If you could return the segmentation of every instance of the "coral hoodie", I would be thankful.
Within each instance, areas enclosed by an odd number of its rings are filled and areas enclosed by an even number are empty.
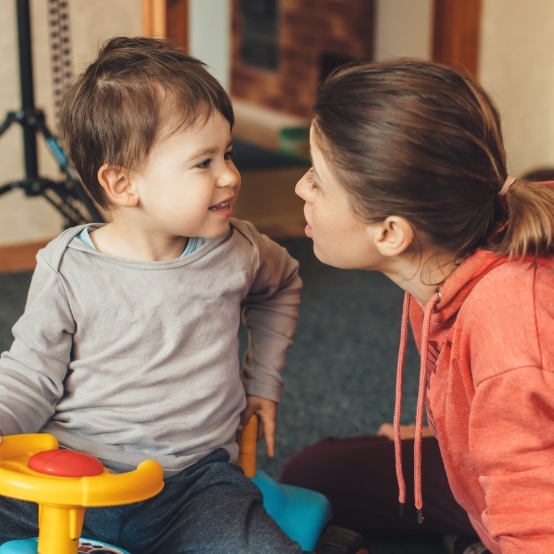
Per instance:
[[[554,553],[554,275],[552,258],[509,260],[485,251],[478,251],[459,266],[425,307],[423,322],[421,308],[407,296],[404,317],[405,330],[409,310],[412,326],[422,357],[420,404],[422,409],[425,395],[429,422],[437,437],[451,488],[457,500],[467,511],[476,530],[489,550],[496,554]],[[419,472],[420,450],[416,439],[416,508],[421,494]],[[400,385],[397,391],[397,412],[401,409],[401,380],[403,351],[401,347],[399,367]],[[402,475],[399,480],[402,498]],[[420,408],[419,422],[421,426],[422,412]]]

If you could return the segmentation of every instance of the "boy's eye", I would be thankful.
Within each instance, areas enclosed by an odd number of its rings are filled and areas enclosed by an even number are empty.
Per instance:
[[[197,167],[202,169],[206,169],[210,166],[211,160],[212,159],[207,159],[198,164],[197,163]]]
[[[226,152],[224,156],[225,160],[227,161],[231,160],[234,154],[234,151],[232,150],[230,150]]]

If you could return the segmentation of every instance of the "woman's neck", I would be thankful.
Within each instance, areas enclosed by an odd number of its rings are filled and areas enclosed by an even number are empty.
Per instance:
[[[452,254],[434,251],[433,253],[425,252],[420,255],[407,254],[397,257],[389,263],[382,273],[415,298],[422,305],[426,304],[436,292],[437,287],[440,287],[456,268],[458,264]]]

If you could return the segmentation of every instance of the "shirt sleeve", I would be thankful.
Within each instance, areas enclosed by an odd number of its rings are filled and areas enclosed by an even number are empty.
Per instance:
[[[502,554],[516,554],[554,551],[554,372],[534,367],[520,367],[483,381],[476,389],[471,409],[471,414],[479,414],[470,421],[470,446],[486,501],[482,517],[483,523],[491,537],[500,544]]]
[[[14,341],[9,351],[3,353],[0,358],[0,435],[38,432],[53,414],[57,403],[63,392],[63,382],[68,370],[74,330],[74,323],[59,275],[39,254],[36,268],[31,283],[24,313],[13,327]]]
[[[288,351],[293,342],[293,337],[296,330],[302,282],[298,273],[299,263],[290,256],[286,249],[271,240],[267,236],[255,233],[254,237],[257,243],[259,255],[259,268],[249,293],[243,303],[242,312],[242,320],[247,330],[248,344],[242,365],[242,378],[247,394],[263,397],[275,401],[280,401],[283,384],[281,373],[285,365]]]

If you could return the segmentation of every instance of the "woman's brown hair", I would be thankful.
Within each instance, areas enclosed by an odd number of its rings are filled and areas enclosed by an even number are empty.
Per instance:
[[[313,110],[314,138],[335,169],[336,176],[350,195],[353,207],[364,222],[377,222],[391,215],[403,216],[434,244],[462,259],[481,247],[492,249],[501,255],[518,256],[529,254],[538,255],[554,252],[554,187],[522,180],[515,181],[503,195],[498,195],[508,175],[499,114],[492,100],[480,85],[469,77],[445,65],[414,59],[398,59],[382,62],[358,61],[338,69],[321,85]]]

